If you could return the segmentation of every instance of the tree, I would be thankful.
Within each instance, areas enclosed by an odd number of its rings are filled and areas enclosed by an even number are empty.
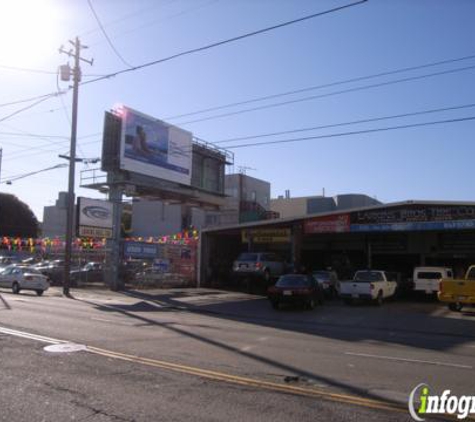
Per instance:
[[[4,193],[0,193],[0,236],[19,237],[36,237],[38,232],[38,220],[29,206],[13,195]]]

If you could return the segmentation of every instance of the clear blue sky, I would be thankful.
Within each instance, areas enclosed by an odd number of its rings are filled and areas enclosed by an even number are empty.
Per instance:
[[[371,0],[361,5],[90,85],[80,88],[78,156],[100,157],[103,112],[119,102],[160,119],[235,102],[443,60],[475,55],[475,2],[471,0]],[[249,166],[248,174],[271,182],[273,198],[289,189],[293,197],[320,194],[324,187],[327,195],[346,193],[365,193],[387,202],[411,199],[474,201],[473,165],[475,120],[449,124],[314,140],[288,144],[241,148],[235,150],[235,166]],[[210,142],[236,137],[289,130],[475,103],[475,68],[453,73],[326,97],[194,123],[183,122],[227,112],[377,83],[475,65],[474,59],[307,92],[290,96],[169,121]],[[334,0],[91,0],[113,44],[126,61],[136,65],[351,2]],[[14,2],[1,0],[0,27],[0,88],[2,104],[56,91],[56,76],[6,69],[5,65],[53,71],[68,60],[56,50],[78,35],[89,48],[83,56],[94,59],[94,66],[82,65],[83,74],[105,74],[125,68],[100,31],[86,0],[19,0]],[[0,123],[0,145],[3,149],[2,179],[62,163],[56,154],[68,152],[69,123],[66,116],[71,114],[71,93],[63,96],[66,113],[59,98],[54,98]],[[53,204],[59,191],[67,190],[67,169],[58,169],[0,186],[1,191],[13,193],[30,205],[41,221],[44,206]],[[475,107],[458,110],[238,142],[258,142],[475,116]],[[0,119],[28,104],[0,107]],[[101,197],[93,191],[77,189],[77,195]],[[24,132],[65,138],[41,138],[25,136]],[[86,168],[80,163],[77,172]]]

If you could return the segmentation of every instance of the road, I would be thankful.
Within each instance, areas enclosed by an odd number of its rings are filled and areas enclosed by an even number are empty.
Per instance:
[[[246,294],[203,289],[147,290],[118,293],[96,290],[75,290],[71,299],[63,297],[58,289],[50,289],[42,298],[27,292],[17,295],[1,291],[0,310],[1,383],[0,400],[3,420],[128,420],[322,420],[411,420],[407,411],[407,398],[411,390],[423,381],[436,391],[451,389],[454,394],[475,395],[473,381],[475,366],[475,313],[452,314],[436,303],[387,303],[383,307],[363,306],[346,307],[335,301],[313,311],[288,310],[274,311],[263,298]],[[86,345],[88,350],[75,353],[47,353],[43,347],[64,342]]]

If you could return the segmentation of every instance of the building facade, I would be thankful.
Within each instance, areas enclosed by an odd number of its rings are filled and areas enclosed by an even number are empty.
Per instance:
[[[344,194],[331,197],[319,196],[297,197],[291,198],[288,190],[285,197],[281,196],[275,199],[271,199],[270,204],[270,209],[279,214],[281,218],[287,218],[303,216],[311,214],[341,211],[358,208],[379,205],[383,203],[373,198],[363,194]]]

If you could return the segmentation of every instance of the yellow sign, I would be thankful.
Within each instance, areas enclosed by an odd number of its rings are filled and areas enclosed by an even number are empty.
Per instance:
[[[291,230],[287,228],[285,229],[254,229],[242,230],[241,234],[242,236],[242,242],[246,243],[250,240],[255,243],[283,243],[290,242],[291,238]]]
[[[79,229],[79,236],[82,237],[103,238],[112,238],[112,229],[104,228],[92,227],[84,226],[80,226]]]

